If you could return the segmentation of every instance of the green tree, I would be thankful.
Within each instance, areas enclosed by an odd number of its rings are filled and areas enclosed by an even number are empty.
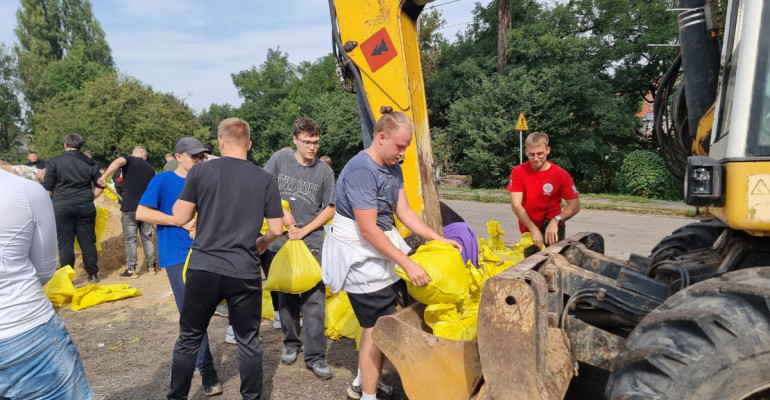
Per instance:
[[[73,88],[81,88],[84,81],[93,79],[102,73],[111,71],[114,67],[111,51],[99,22],[93,16],[90,2],[86,0],[21,0],[21,6],[17,12],[17,25],[15,32],[19,42],[15,49],[18,59],[20,76],[23,86],[24,97],[34,110],[39,102]]]
[[[22,115],[22,107],[19,100],[18,93],[18,81],[16,75],[16,61],[12,52],[6,47],[4,43],[0,43],[0,159],[10,162],[17,162],[22,160],[20,149],[23,143],[24,133]]]
[[[289,62],[287,53],[283,53],[278,50],[269,49],[265,61],[260,66],[232,74],[233,83],[244,101],[238,112],[240,117],[249,122],[252,130],[252,140],[253,144],[251,158],[260,165],[268,160],[275,151],[292,143],[291,139],[287,133],[291,132],[292,123],[299,115],[299,109],[291,95],[292,87],[298,78],[295,66]]]
[[[438,8],[434,8],[421,14],[419,19],[418,36],[423,77],[427,91],[434,75],[438,72],[441,53],[441,49],[447,42],[440,30],[446,25],[446,20],[442,18],[442,13]]]
[[[639,150],[629,153],[623,162],[618,175],[618,185],[620,193],[645,197],[672,200],[681,200],[683,192],[683,183],[673,176],[660,156],[652,151],[644,150]]]
[[[153,92],[150,88],[134,78],[122,76],[113,73],[100,76],[94,81],[85,83],[82,90],[73,90],[62,93],[42,103],[34,118],[36,127],[35,144],[42,157],[48,158],[62,152],[62,141],[65,134],[74,132],[80,134],[87,140],[84,149],[91,150],[100,162],[108,162],[119,156],[130,153],[134,146],[143,145],[148,149],[148,161],[157,168],[163,166],[165,153],[172,151],[177,140],[184,136],[194,136],[203,140],[209,137],[209,130],[202,126],[191,109],[173,95]]]
[[[355,95],[348,93],[341,89],[337,89],[319,95],[313,101],[313,113],[309,116],[318,123],[322,130],[322,142],[318,155],[327,155],[331,157],[335,174],[339,174],[346,163],[363,148],[361,127]]]
[[[442,49],[440,71],[434,76],[429,97],[429,107],[442,111],[433,113],[432,123],[439,147],[436,153],[456,166],[460,173],[472,174],[477,186],[503,186],[513,164],[518,163],[518,136],[513,129],[518,113],[525,113],[531,129],[547,132],[551,136],[553,149],[551,159],[572,173],[582,190],[601,191],[612,190],[616,172],[627,152],[650,145],[638,133],[637,108],[675,54],[671,49],[646,46],[651,43],[668,43],[676,39],[676,15],[665,11],[668,2],[578,0],[546,6],[531,0],[512,1],[513,25],[508,37],[510,45],[507,66],[502,76],[495,72],[496,4],[477,6],[473,23],[456,43]]]
[[[202,110],[198,117],[198,119],[203,126],[208,128],[209,131],[208,140],[212,140],[217,138],[217,130],[220,122],[225,119],[235,115],[235,109],[229,104],[216,104],[212,103],[208,109]]]

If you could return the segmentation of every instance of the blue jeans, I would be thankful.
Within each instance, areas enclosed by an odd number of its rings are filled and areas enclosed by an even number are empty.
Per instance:
[[[184,268],[184,264],[175,264],[165,268],[178,310],[181,312],[184,296],[184,292],[185,288],[182,274]],[[201,345],[198,351],[195,365],[198,370],[200,370],[205,367],[213,365],[213,357],[210,351],[208,335],[205,333],[202,340]]]
[[[95,227],[96,211],[94,202],[53,206],[54,210],[57,232],[57,237],[60,261],[61,266],[71,265],[74,269],[75,256],[74,251],[74,241],[76,236],[80,245],[83,258],[84,268],[89,275],[98,273]]]
[[[93,399],[93,394],[85,373],[79,352],[64,324],[58,316],[54,315],[48,322],[16,336],[0,341],[0,400],[9,399],[17,400],[28,399],[44,400]]]

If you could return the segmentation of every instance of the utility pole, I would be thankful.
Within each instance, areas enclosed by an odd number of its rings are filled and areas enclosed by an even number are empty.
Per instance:
[[[498,27],[497,34],[498,38],[497,51],[497,70],[498,74],[503,74],[507,63],[508,45],[507,34],[512,28],[512,17],[510,0],[497,0],[497,17]]]

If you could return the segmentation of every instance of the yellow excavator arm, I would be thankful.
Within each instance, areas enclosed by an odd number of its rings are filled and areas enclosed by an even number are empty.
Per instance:
[[[364,131],[364,142],[365,148],[371,141],[371,133],[374,123],[388,109],[405,113],[411,117],[416,129],[415,136],[405,155],[402,166],[406,194],[411,207],[435,231],[442,232],[440,213],[434,168],[417,32],[417,19],[424,5],[433,0],[418,2],[407,2],[399,0],[363,1],[346,0],[330,2],[336,54],[339,68],[349,80],[353,81],[358,97]],[[406,227],[399,223],[398,228],[403,237],[410,233]]]

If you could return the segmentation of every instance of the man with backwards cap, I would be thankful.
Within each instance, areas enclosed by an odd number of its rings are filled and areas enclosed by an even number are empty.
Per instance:
[[[159,173],[151,180],[140,201],[136,214],[136,219],[157,225],[158,256],[160,268],[165,269],[174,295],[177,306],[180,312],[183,304],[184,290],[183,271],[188,252],[193,243],[189,231],[193,226],[193,221],[181,228],[174,225],[172,218],[172,208],[182,190],[189,170],[197,163],[205,159],[205,149],[199,140],[191,137],[184,137],[178,141],[175,147],[175,157],[179,164],[175,170]],[[204,335],[196,360],[196,367],[201,374],[204,394],[210,396],[222,393],[223,390],[213,365],[213,358],[209,348],[208,336]]]

